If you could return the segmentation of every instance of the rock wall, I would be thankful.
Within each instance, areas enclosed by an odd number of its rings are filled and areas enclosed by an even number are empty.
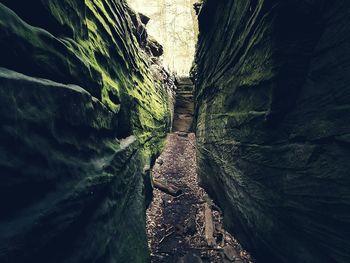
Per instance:
[[[200,34],[193,77],[196,81],[198,156],[199,173],[203,184],[220,204],[224,211],[226,225],[261,262],[350,262],[350,158],[350,44],[350,2],[346,0],[324,1],[289,0],[285,1],[253,0],[220,1],[206,0],[199,14]]]
[[[147,262],[149,258],[145,230],[145,215],[146,199],[150,197],[150,182],[147,168],[159,153],[170,126],[173,101],[170,76],[158,65],[149,48],[146,34],[142,34],[144,27],[139,16],[130,10],[124,0],[35,0],[31,1],[1,0],[0,5],[0,217],[0,262]]]

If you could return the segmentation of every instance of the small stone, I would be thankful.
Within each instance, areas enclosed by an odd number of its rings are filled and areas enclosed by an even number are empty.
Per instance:
[[[183,261],[177,261],[180,263],[180,262],[183,263],[203,263],[202,259],[196,254],[192,253],[189,253],[185,255],[186,256],[180,259]]]
[[[223,250],[224,254],[228,260],[233,261],[238,257],[238,255],[235,249],[231,246],[227,245],[228,246],[225,246]]]
[[[223,224],[215,224],[216,231],[222,233],[224,231],[222,225]]]
[[[195,218],[193,217],[191,217],[188,221],[185,227],[185,234],[190,235],[194,235],[196,232],[196,225]]]
[[[188,137],[188,133],[184,132],[179,132],[176,134],[180,137]]]
[[[224,237],[222,233],[217,233],[216,242],[219,243],[223,243],[224,241]]]
[[[175,224],[175,229],[178,234],[183,234],[184,232],[184,228],[181,224],[177,224],[176,226]]]
[[[143,168],[143,174],[148,174],[151,170],[151,169],[150,165],[145,165]]]
[[[164,161],[162,159],[158,159],[156,162],[157,164],[162,165],[163,165]]]

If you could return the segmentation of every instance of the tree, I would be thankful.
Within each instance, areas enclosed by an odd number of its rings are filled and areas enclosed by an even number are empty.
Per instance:
[[[196,0],[129,0],[129,2],[133,8],[140,12],[144,13],[152,19],[147,27],[149,34],[162,44],[164,48],[164,64],[171,70],[181,75],[188,74],[191,66],[195,50],[195,46],[198,29],[196,18],[193,8],[193,4]]]

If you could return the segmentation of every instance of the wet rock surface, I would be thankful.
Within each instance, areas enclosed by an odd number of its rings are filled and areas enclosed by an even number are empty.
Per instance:
[[[172,120],[173,94],[173,79],[157,62],[156,54],[151,54],[142,41],[148,41],[147,34],[142,35],[138,43],[136,21],[145,21],[138,16],[133,22],[133,14],[124,1],[42,1],[38,0],[29,2],[0,0],[0,7],[0,207],[0,262],[8,263],[21,262],[148,262],[149,257],[145,227],[146,202],[151,198],[150,179],[145,167],[150,166],[161,150]]]
[[[199,14],[200,32],[195,69],[196,88],[195,97],[197,102],[196,109],[199,177],[205,188],[223,209],[226,227],[263,262],[350,262],[350,230],[350,192],[349,133],[350,73],[349,60],[350,1],[256,1],[222,1],[206,0]]]

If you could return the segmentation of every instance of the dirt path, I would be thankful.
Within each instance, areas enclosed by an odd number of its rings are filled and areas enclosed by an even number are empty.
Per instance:
[[[222,216],[219,211],[215,210],[216,206],[212,203],[203,189],[198,186],[196,170],[196,162],[195,135],[192,133],[187,135],[183,133],[173,133],[168,136],[166,148],[157,161],[153,171],[154,179],[159,180],[166,184],[170,184],[182,189],[183,193],[179,197],[174,197],[156,189],[154,193],[154,199],[147,212],[147,228],[149,243],[151,250],[152,262],[156,263],[161,262],[177,263],[184,262],[188,263],[203,262],[250,262],[249,256],[231,235],[224,231],[222,224]],[[214,245],[209,246],[205,234],[206,230],[205,219],[205,206],[212,208],[208,210],[213,219],[212,227],[214,230]]]
[[[198,185],[196,169],[196,141],[195,134],[190,132],[192,125],[194,108],[193,97],[193,84],[189,78],[178,79],[178,86],[174,118],[173,127],[174,133],[169,134],[164,152],[158,159],[152,171],[153,179],[161,185],[172,186],[182,190],[182,194],[174,197],[159,190],[155,189],[153,202],[147,211],[147,230],[152,262],[157,263],[174,263],[229,262],[246,263],[251,262],[250,256],[245,252],[234,238],[223,229],[222,216],[219,209],[209,198],[205,191]]]
[[[193,92],[194,86],[192,82],[189,78],[182,78],[177,81],[176,101],[175,106],[173,126],[173,131],[177,131],[188,132],[191,130],[192,126],[194,111],[194,107]]]

